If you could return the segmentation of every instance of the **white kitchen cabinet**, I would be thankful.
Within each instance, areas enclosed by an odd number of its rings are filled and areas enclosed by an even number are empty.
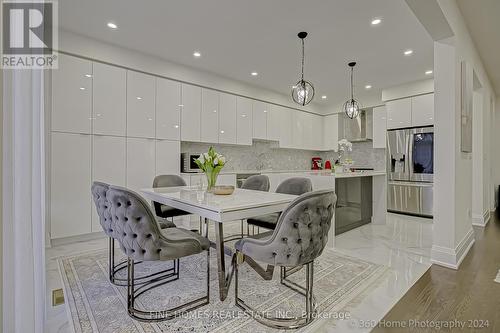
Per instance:
[[[296,148],[297,149],[302,149],[305,145],[304,141],[305,131],[305,120],[304,113],[300,111],[294,110],[293,109],[292,118],[292,135],[293,133],[292,140],[292,147]]]
[[[237,138],[236,143],[240,145],[252,145],[253,126],[252,107],[252,100],[245,98],[241,97],[237,97],[237,132],[236,130]]]
[[[387,129],[410,127],[412,126],[411,113],[411,98],[406,98],[404,99],[390,101],[386,103],[387,118]]]
[[[155,134],[155,78],[152,76],[132,71],[127,71],[127,136],[131,137],[154,138]]]
[[[386,143],[387,121],[387,114],[385,106],[381,106],[373,108],[373,135],[372,140],[373,148],[386,148]]]
[[[51,120],[52,124],[52,130],[57,131],[75,133],[83,133],[87,134],[91,133],[92,107],[92,62],[80,58],[59,54],[59,69],[52,71],[52,90],[53,100]]]
[[[93,134],[121,136],[125,136],[126,132],[126,119],[127,115],[126,96],[127,91],[126,77],[127,79],[126,70],[118,67],[95,62],[93,65]]]
[[[167,174],[173,174],[178,175],[180,172],[180,141],[162,140],[156,140],[156,175]]]
[[[127,158],[126,171],[127,187],[136,191],[142,188],[151,188],[155,174],[155,139],[133,138],[127,138]]]
[[[280,130],[282,118],[283,108],[279,106],[275,105],[269,105],[268,109],[267,118],[267,140],[276,141],[280,141]]]
[[[318,151],[322,150],[323,144],[323,116],[313,114],[312,117],[312,134],[311,132],[312,140],[312,149]]]
[[[258,139],[267,140],[267,114],[270,106],[266,103],[253,100],[253,138]]]
[[[218,128],[219,130],[219,143],[230,144],[237,144],[237,96],[224,93],[220,93],[219,120],[218,118],[219,124]]]
[[[92,180],[114,185],[122,186],[126,186],[126,172],[125,168],[126,164],[126,138],[124,137],[93,135],[93,142],[92,167]],[[92,205],[92,232],[96,232],[103,231],[95,208]]]
[[[434,124],[434,94],[425,94],[427,95],[416,96],[411,98],[412,110],[412,126],[429,126]]]
[[[196,86],[186,84],[182,84],[182,96],[181,119],[181,141],[200,142],[201,124],[201,88]]]
[[[91,135],[81,134],[59,133],[53,132],[51,135],[51,143],[52,147],[51,156],[51,196],[50,200],[51,206],[51,238],[57,238],[73,236],[91,232],[91,207],[92,203],[91,188]]]
[[[181,83],[161,78],[156,78],[156,95],[155,99],[156,107],[156,139],[180,140],[181,127],[180,129],[181,121],[181,113],[180,109],[181,101]]]
[[[219,124],[219,94],[217,91],[206,89],[202,89],[202,100],[201,123],[201,141],[209,143],[218,143],[219,133],[218,122]]]
[[[331,150],[338,151],[338,142],[339,132],[338,134],[339,126],[339,117],[338,113],[333,115],[329,115],[324,117],[323,122],[323,150],[327,151]]]
[[[286,108],[283,108],[282,116],[282,120],[280,126],[280,147],[285,148],[293,148],[293,144],[292,140],[293,136],[293,114],[294,110]]]

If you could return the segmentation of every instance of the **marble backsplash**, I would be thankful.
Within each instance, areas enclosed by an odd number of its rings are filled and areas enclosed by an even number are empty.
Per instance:
[[[263,170],[267,169],[280,170],[307,170],[311,168],[311,157],[321,157],[324,161],[337,159],[337,153],[333,151],[327,152],[322,152],[306,150],[276,148],[276,143],[272,142],[254,140],[253,146],[243,146],[212,144],[185,142],[181,142],[181,152],[197,153],[208,151],[209,147],[213,146],[216,150],[227,158],[226,171],[245,170]],[[350,155],[354,162],[354,166],[363,167],[371,167],[375,170],[385,170],[385,149],[376,149],[372,148],[372,142],[353,142],[353,150]]]
[[[377,171],[381,170],[385,170],[386,166],[386,160],[385,149],[381,148],[373,148],[371,141],[366,141],[364,142],[353,142],[353,146],[352,150],[349,154],[353,161],[353,166],[358,167],[368,167],[372,168]],[[330,160],[332,161],[338,158],[337,152],[332,151],[327,152],[322,152],[319,156],[323,158],[323,161]]]

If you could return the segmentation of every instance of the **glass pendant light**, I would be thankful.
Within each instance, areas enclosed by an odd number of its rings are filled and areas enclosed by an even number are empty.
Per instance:
[[[354,99],[353,90],[354,90],[353,83],[353,71],[354,67],[356,64],[356,62],[351,62],[347,65],[351,68],[350,78],[351,86],[351,98],[347,101],[345,102],[343,106],[343,110],[347,116],[351,119],[358,117],[361,107],[360,103],[356,100]]]
[[[292,91],[292,98],[294,102],[303,106],[309,104],[312,100],[314,96],[314,88],[312,84],[308,81],[304,80],[304,40],[307,36],[307,32],[300,32],[297,36],[301,39],[302,45],[302,52],[301,75],[301,79],[293,86]]]

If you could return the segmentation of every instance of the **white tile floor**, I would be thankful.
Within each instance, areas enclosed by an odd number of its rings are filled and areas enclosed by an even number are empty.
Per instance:
[[[365,292],[363,296],[355,305],[348,309],[349,320],[337,320],[335,324],[330,320],[326,319],[317,321],[310,328],[310,332],[362,332],[371,330],[360,326],[380,320],[430,266],[430,254],[432,243],[432,220],[404,216],[388,213],[386,225],[379,225],[369,224],[335,237],[335,244],[336,250],[351,256],[387,266],[389,270],[375,286]],[[107,239],[102,238],[97,240],[72,243],[51,248],[46,250],[47,292],[47,323],[46,332],[71,332],[67,318],[65,305],[51,307],[51,290],[63,287],[57,265],[57,257],[107,247]]]

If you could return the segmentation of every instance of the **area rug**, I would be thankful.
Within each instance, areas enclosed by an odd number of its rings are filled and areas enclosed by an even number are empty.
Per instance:
[[[143,333],[192,332],[267,332],[276,331],[260,324],[242,312],[234,303],[234,280],[227,298],[223,303],[218,296],[217,263],[214,249],[210,253],[210,304],[173,320],[156,323],[144,323],[132,319],[127,315],[126,304],[126,287],[118,287],[109,282],[107,276],[107,249],[102,249],[69,257],[59,258],[58,263],[64,286],[64,294],[70,323],[75,333],[96,332],[139,332]],[[320,258],[314,262],[314,293],[318,306],[318,312],[322,318],[333,318],[355,298],[364,292],[387,271],[386,267],[354,258],[326,249]],[[180,264],[180,279],[149,291],[140,296],[136,302],[141,309],[147,311],[168,308],[202,296],[206,287],[206,253],[181,259]],[[279,269],[275,269],[275,274],[272,281],[264,281],[245,263],[239,269],[239,287],[240,297],[253,307],[268,313],[294,315],[302,313],[304,306],[304,298],[279,283]],[[165,263],[143,263],[136,266],[136,274],[169,268],[171,263]],[[295,282],[304,285],[305,274],[304,269],[289,277]]]

